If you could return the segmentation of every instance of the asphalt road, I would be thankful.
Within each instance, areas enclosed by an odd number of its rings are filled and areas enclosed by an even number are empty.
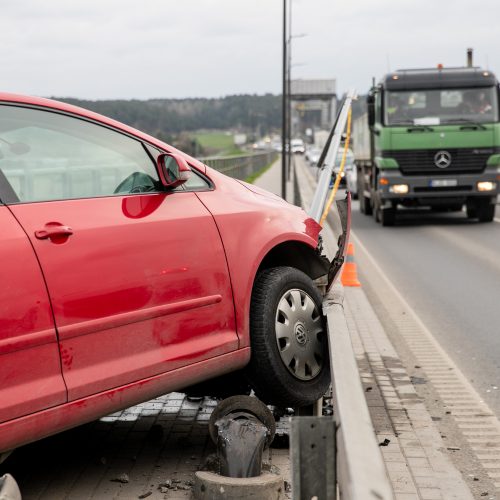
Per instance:
[[[354,202],[352,227],[354,232],[378,263],[381,268],[480,394],[496,414],[500,417],[500,210],[497,206],[496,222],[482,224],[468,220],[464,213],[452,213],[408,212],[399,217],[396,226],[384,228],[371,217],[360,214],[358,202]]]

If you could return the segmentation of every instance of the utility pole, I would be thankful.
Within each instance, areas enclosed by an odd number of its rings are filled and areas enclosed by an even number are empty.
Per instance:
[[[287,80],[287,145],[288,149],[287,154],[287,180],[289,180],[292,160],[291,144],[292,128],[292,111],[291,88],[291,72],[292,64],[291,60],[292,54],[292,0],[290,0],[289,7],[288,45],[288,50],[287,59],[288,63]]]
[[[281,189],[281,194],[284,199],[286,199],[287,160],[286,146],[287,132],[287,56],[287,10],[286,8],[287,0],[283,0],[283,48],[282,86],[282,166]]]

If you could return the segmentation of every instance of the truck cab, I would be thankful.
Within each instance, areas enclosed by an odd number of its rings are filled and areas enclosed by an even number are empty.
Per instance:
[[[370,157],[363,170],[359,186],[361,211],[375,214],[377,220],[384,225],[393,225],[399,207],[429,207],[434,210],[461,210],[466,206],[467,216],[485,222],[493,221],[499,181],[500,156],[499,88],[497,78],[491,72],[475,67],[438,69],[400,70],[387,74],[378,85],[372,88],[367,98]]]

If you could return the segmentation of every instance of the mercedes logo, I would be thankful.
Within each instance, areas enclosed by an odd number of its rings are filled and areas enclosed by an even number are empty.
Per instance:
[[[447,151],[440,151],[436,153],[434,157],[434,161],[435,165],[439,168],[446,168],[450,165],[452,161],[451,154]]]

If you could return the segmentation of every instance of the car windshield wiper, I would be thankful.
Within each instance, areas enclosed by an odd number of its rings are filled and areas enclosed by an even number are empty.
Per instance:
[[[446,124],[452,124],[457,122],[468,123],[478,128],[483,130],[487,130],[487,127],[486,127],[482,124],[473,120],[464,118],[457,118],[450,121],[447,121]]]

